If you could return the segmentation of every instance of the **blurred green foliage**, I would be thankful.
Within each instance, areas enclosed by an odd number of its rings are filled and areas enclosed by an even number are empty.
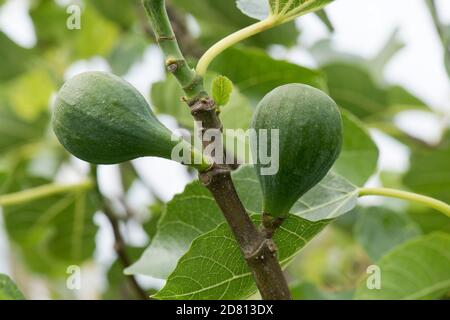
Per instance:
[[[274,44],[288,47],[304,45],[297,40],[300,33],[293,22],[260,34],[221,54],[211,66],[211,72],[206,78],[207,89],[216,75],[224,75],[232,80],[234,88],[229,102],[222,110],[221,115],[225,128],[248,128],[254,105],[269,91],[279,85],[292,82],[306,83],[328,92],[345,112],[344,122],[349,129],[344,141],[347,152],[337,161],[336,170],[357,185],[362,185],[376,170],[377,150],[366,129],[377,129],[401,141],[411,150],[411,165],[406,173],[382,173],[381,182],[387,187],[403,187],[450,203],[450,131],[446,132],[438,145],[431,145],[410,136],[396,126],[395,117],[401,112],[409,110],[434,111],[408,90],[383,78],[384,67],[403,45],[394,34],[371,62],[349,53],[336,51],[331,44],[332,35],[308,48],[317,62],[317,68],[313,69],[271,57],[267,49]],[[55,182],[65,167],[74,168],[73,161],[57,142],[50,127],[52,97],[64,81],[67,69],[76,62],[102,56],[114,73],[123,76],[141,59],[146,49],[155,44],[139,0],[115,1],[99,0],[83,1],[80,29],[69,30],[66,26],[67,9],[52,0],[31,0],[29,10],[37,40],[34,48],[23,48],[0,31],[0,196]],[[426,260],[431,274],[436,271],[442,281],[446,280],[444,254],[430,255],[422,248],[435,241],[440,250],[447,245],[450,228],[449,219],[429,209],[412,205],[394,209],[383,206],[371,208],[358,208],[330,224],[288,268],[289,278],[293,280],[293,295],[299,299],[326,299],[351,298],[357,289],[357,297],[373,297],[358,286],[368,265],[380,261],[382,265],[402,265],[402,251],[422,253],[418,259]],[[59,289],[66,276],[67,266],[73,264],[83,265],[94,260],[98,228],[93,219],[95,213],[102,209],[93,189],[48,196],[22,205],[9,206],[2,209],[4,225],[13,252],[11,265],[22,264],[25,272],[44,279],[55,298],[74,297],[64,289]],[[197,48],[186,53],[194,62],[203,50],[226,35],[254,22],[235,7],[235,0],[169,0],[169,11],[183,48]],[[192,130],[193,125],[189,112],[180,99],[183,94],[173,77],[168,76],[154,85],[148,95],[156,112],[174,117],[182,127]],[[135,298],[122,273],[123,266],[117,260],[104,274],[107,283],[103,298]],[[159,217],[170,210],[161,200],[157,199],[147,211],[144,219],[128,214],[121,223],[139,223],[151,240],[160,230]],[[121,171],[125,199],[135,183],[142,180],[132,167],[124,165]],[[9,278],[0,275],[0,298],[23,298],[21,294]],[[389,275],[389,279],[403,292],[410,290],[409,283]],[[144,249],[130,246],[126,249],[133,262],[138,260]],[[443,39],[446,50],[446,67],[450,70],[449,31]],[[422,277],[413,290],[420,290],[430,284]],[[332,33],[332,22],[321,12],[320,16]],[[438,298],[447,293],[444,289],[425,297]],[[192,202],[195,209],[202,208],[198,202]],[[207,211],[215,204],[206,204]],[[152,70],[141,70],[144,75]]]

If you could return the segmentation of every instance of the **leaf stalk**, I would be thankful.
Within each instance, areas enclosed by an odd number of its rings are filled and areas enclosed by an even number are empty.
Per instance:
[[[7,206],[18,205],[32,201],[59,194],[69,192],[76,192],[91,189],[93,185],[92,181],[88,180],[80,183],[74,184],[69,184],[65,185],[53,183],[26,190],[13,193],[7,194],[0,196],[0,206]]]
[[[401,199],[418,203],[425,205],[445,214],[450,218],[450,205],[442,201],[426,196],[414,193],[394,189],[384,188],[360,188],[359,191],[359,196],[382,196]]]

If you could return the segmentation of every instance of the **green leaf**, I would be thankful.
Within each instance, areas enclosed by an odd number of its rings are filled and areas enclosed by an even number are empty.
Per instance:
[[[105,19],[93,8],[87,5],[82,14],[82,24],[80,30],[70,30],[68,41],[74,41],[74,56],[78,59],[85,59],[96,55],[107,56],[113,48],[119,35],[120,30],[115,24]]]
[[[14,282],[11,279],[11,278],[6,275],[2,274],[0,274],[0,300],[25,300],[25,298]]]
[[[132,65],[141,58],[147,45],[147,40],[145,37],[132,33],[123,36],[118,42],[112,50],[108,57],[108,61],[112,69],[112,72],[118,75],[122,75],[126,74]]]
[[[290,287],[291,292],[293,300],[351,300],[353,295],[353,291],[333,292],[327,292],[316,286],[312,283],[307,281],[303,281],[298,283],[297,283]]]
[[[290,16],[297,17],[305,14],[311,12],[316,11],[321,9],[335,0],[269,0],[271,11],[274,15]]]
[[[373,261],[377,261],[390,250],[412,238],[421,235],[420,229],[407,215],[382,207],[372,207],[368,208],[359,208],[357,211],[357,221],[354,230],[355,237]]]
[[[379,299],[396,300],[401,299],[405,300],[434,299],[439,299],[449,292],[450,288],[450,257],[448,249],[450,246],[450,235],[442,233],[436,233],[416,238],[396,248],[382,258],[377,264],[380,268],[381,272],[381,289],[377,289],[371,290],[367,288],[366,281],[362,281],[355,295],[355,299]]]
[[[269,0],[237,0],[236,3],[237,6],[241,12],[252,18],[260,20],[264,20],[265,19],[270,15],[270,11],[271,9],[269,5]]]
[[[241,11],[235,6],[236,0],[223,0],[219,1],[201,0],[191,1],[193,0],[172,0],[173,5],[178,9],[182,9],[188,14],[194,16],[199,24],[201,30],[199,41],[208,47],[228,35],[253,23],[254,20],[241,13]],[[274,44],[289,46],[295,45],[299,33],[293,22],[266,31],[256,35],[245,41],[246,44],[265,48]]]
[[[7,206],[3,208],[4,217],[6,229],[11,240],[19,246],[25,258],[33,269],[38,272],[55,275],[63,275],[68,265],[81,263],[92,256],[95,248],[95,237],[98,227],[94,224],[93,217],[98,208],[96,197],[92,190],[84,189],[76,189],[60,194],[48,196],[20,204]],[[14,181],[5,192],[8,193],[16,192],[49,183],[46,179],[30,176],[25,167],[20,167],[14,175]]]
[[[180,100],[184,95],[184,93],[176,79],[173,75],[167,73],[167,78],[162,81],[154,83],[151,88],[151,100],[152,106],[157,114],[164,114],[173,116],[183,128],[193,128],[193,120],[188,108],[185,103]]]
[[[142,10],[139,0],[123,0],[119,1],[101,0],[91,0],[92,5],[101,13],[104,17],[117,24],[122,28],[127,29],[133,25],[136,20],[136,15],[138,14],[138,10]]]
[[[176,195],[167,205],[165,211],[158,224],[157,233],[150,245],[138,261],[130,267],[125,270],[127,274],[143,274],[158,278],[165,279],[175,267],[178,260],[189,248],[191,241],[197,237],[211,230],[224,221],[220,211],[214,200],[207,189],[202,186],[199,182],[195,182],[188,185],[182,194]]]
[[[405,110],[409,110],[413,109],[426,111],[430,111],[430,108],[426,104],[426,103],[402,87],[397,85],[388,87],[387,92],[388,96],[391,107],[389,108],[399,112]]]
[[[445,36],[446,38],[443,44],[444,46],[444,62],[447,73],[450,80],[450,25],[446,25],[444,29]]]
[[[321,68],[326,73],[330,95],[337,102],[339,106],[350,111],[359,118],[365,118],[377,114],[383,113],[389,106],[388,96],[385,90],[378,85],[365,67],[357,64],[352,64],[344,62],[329,63]]]
[[[32,50],[26,49],[21,47],[14,42],[10,39],[2,32],[0,32],[0,81],[4,81],[12,79],[26,70],[31,58],[31,54]]]
[[[450,44],[448,44],[447,47],[448,47],[445,52],[445,61],[444,61],[447,73],[450,79]]]
[[[441,213],[428,208],[424,208],[423,206],[413,206],[408,210],[408,214],[413,221],[418,225],[424,234],[433,233],[431,232],[439,231],[444,232],[450,234],[450,219],[445,215]]]
[[[211,65],[210,69],[226,76],[239,88],[242,93],[250,98],[253,104],[257,103],[269,92],[278,86],[291,83],[304,83],[321,89],[325,89],[325,82],[320,72],[283,61],[273,59],[262,50],[241,47],[239,48],[230,48],[217,57]]]
[[[8,94],[11,105],[16,114],[22,119],[31,122],[38,120],[44,112],[48,112],[51,94],[56,90],[56,86],[47,71],[43,69],[35,69],[13,80],[8,89]]]
[[[327,13],[323,8],[315,13],[316,15],[326,27],[330,33],[334,32],[335,30],[334,26]]]
[[[48,113],[41,113],[38,119],[35,119],[32,124],[16,114],[5,100],[4,101],[0,95],[0,157],[12,154],[7,152],[35,142],[36,142],[43,138],[46,129],[48,125],[49,117]]]
[[[378,148],[371,138],[368,131],[361,122],[347,111],[343,111],[342,114],[344,133],[343,145],[341,153],[334,166],[334,171],[344,177],[357,186],[363,186],[372,175],[376,172],[378,160]]]
[[[360,56],[347,52],[336,50],[330,38],[317,41],[310,49],[313,56],[320,65],[325,65],[337,63],[342,63],[352,65],[364,69],[377,84],[382,85],[388,85],[384,78],[384,72],[387,65],[392,59],[405,45],[398,37],[398,29],[395,29],[382,48],[379,52],[375,54],[375,57],[369,60]]]
[[[127,277],[123,273],[123,266],[121,262],[117,259],[110,267],[107,273],[107,282],[108,286],[107,290],[103,293],[102,299],[107,300],[113,300],[136,299],[140,299],[130,287]],[[136,259],[143,253],[143,248],[137,247],[127,247],[126,252],[128,256],[132,261]]]
[[[435,149],[413,149],[412,151],[410,171],[405,176],[403,181],[406,186],[415,192],[433,197],[449,203],[450,199],[450,132],[447,132],[443,139],[442,143]]]
[[[342,215],[352,210],[356,205],[358,197],[358,188],[347,180],[331,170],[324,179],[299,199],[291,210],[291,213],[311,221],[318,221],[328,219],[332,219]]]
[[[64,41],[71,31],[66,28],[66,21],[68,17],[65,8],[59,5],[54,1],[36,0],[32,2],[30,9],[30,15],[32,19],[37,38],[37,46],[38,46],[44,49],[50,46],[56,46]]]
[[[245,14],[256,19],[263,20],[272,15],[289,18],[293,18],[321,9],[334,0],[237,0],[237,7]]]
[[[158,225],[158,231],[154,239],[141,258],[125,271],[131,274],[142,274],[164,279],[173,271],[179,258],[187,251],[192,241],[199,236],[210,231],[224,220],[219,208],[207,189],[198,182],[193,182],[187,186],[183,193],[177,195],[167,204],[166,209]],[[338,175],[331,173],[320,183],[297,202],[292,211],[294,215],[311,219],[315,221],[335,217],[349,211],[355,206],[357,198],[357,188]],[[253,167],[249,166],[243,166],[233,174],[233,180],[239,195],[246,209],[252,212],[260,212],[262,205],[262,192]]]
[[[224,106],[228,104],[233,89],[233,85],[231,81],[226,77],[222,76],[218,76],[213,80],[212,85],[212,95],[214,100],[218,106]]]
[[[153,297],[159,299],[241,299],[246,298],[253,294],[256,290],[253,277],[227,224],[223,223],[213,230],[195,239],[189,250],[180,260],[174,272],[170,275],[164,288]],[[276,232],[274,240],[279,249],[278,256],[280,263],[284,266],[318,233],[327,225],[329,221],[311,222],[291,215]],[[255,222],[259,222],[259,215]]]
[[[30,12],[34,25],[36,31],[39,48],[45,50],[51,48],[65,49],[63,54],[65,59],[71,60],[86,59],[96,55],[106,56],[110,53],[116,42],[120,33],[120,28],[117,24],[106,18],[98,11],[91,2],[83,3],[80,22],[80,29],[75,29],[71,30],[66,27],[67,20],[69,16],[66,12],[66,7],[60,5],[53,1],[41,0],[37,0],[32,3]],[[120,15],[125,13],[121,10]],[[110,6],[115,7],[111,3]]]
[[[375,78],[380,83],[384,83],[384,73],[385,69],[388,64],[396,54],[402,50],[406,45],[399,37],[399,30],[397,27],[391,34],[384,46],[372,60],[367,63],[368,66]]]

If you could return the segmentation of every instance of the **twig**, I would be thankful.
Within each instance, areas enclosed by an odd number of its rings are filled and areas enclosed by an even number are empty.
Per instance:
[[[93,165],[91,167],[91,173],[97,195],[102,205],[102,211],[107,218],[112,228],[115,241],[114,245],[114,249],[118,257],[118,258],[124,269],[130,266],[131,262],[126,251],[126,245],[121,233],[120,228],[119,220],[117,219],[116,215],[101,192],[98,182],[97,166]],[[127,279],[131,287],[137,296],[142,299],[146,300],[150,299],[149,295],[142,289],[133,275],[124,275]]]
[[[202,54],[202,50],[197,40],[192,37],[188,29],[185,16],[175,8],[175,7],[170,1],[166,3],[166,7],[170,21],[172,22],[173,29],[183,53],[190,57],[200,58]]]
[[[228,223],[253,274],[257,286],[263,298],[273,300],[290,299],[290,293],[280,265],[276,256],[276,247],[272,239],[267,239],[264,232],[260,232],[253,223],[239,198],[232,180],[229,167],[215,164],[209,171],[200,173],[199,177],[201,182],[209,189],[215,199]],[[215,103],[204,90],[203,81],[194,70],[189,67],[180,50],[166,11],[164,0],[143,0],[144,6],[148,14],[158,42],[166,58],[166,66],[169,72],[173,73],[183,88],[187,96],[185,100],[188,105],[195,120],[202,124],[201,134],[210,129],[222,130],[222,125],[218,115]],[[213,142],[203,141],[204,148]],[[221,145],[221,141],[213,141],[217,145]]]
[[[443,45],[445,45],[445,41],[446,39],[444,29],[444,27],[439,17],[437,8],[436,4],[434,0],[426,0],[431,17],[437,33]]]

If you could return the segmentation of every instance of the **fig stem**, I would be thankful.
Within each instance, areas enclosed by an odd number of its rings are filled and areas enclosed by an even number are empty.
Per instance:
[[[276,247],[270,239],[266,239],[264,233],[258,230],[245,209],[237,193],[231,177],[231,170],[234,166],[221,167],[214,163],[205,171],[199,170],[200,181],[209,189],[227,221],[252,272],[257,286],[264,300],[291,299],[287,283],[276,255]],[[166,64],[168,71],[173,73],[185,92],[187,96],[184,100],[188,105],[195,120],[202,124],[202,131],[210,129],[222,130],[222,124],[217,112],[217,107],[213,99],[208,96],[203,86],[202,75],[189,68],[178,46],[177,40],[174,34],[166,10],[164,0],[142,0],[151,22],[159,44],[166,58]],[[211,143],[203,140],[203,148],[207,147]],[[215,143],[222,144],[221,140]]]
[[[166,69],[173,74],[180,83],[189,99],[196,97],[204,91],[202,79],[196,74],[195,70],[191,69],[187,63],[179,47],[178,42],[172,28],[165,6],[165,0],[143,0],[143,4],[145,8],[155,34],[157,42],[166,56]]]
[[[311,11],[301,12],[306,8],[318,0],[313,0],[307,1],[293,10],[289,11],[290,8],[294,1],[290,0],[280,9],[277,2],[277,8],[265,19],[237,31],[227,36],[209,48],[205,54],[200,59],[197,65],[196,70],[198,75],[204,76],[213,60],[224,51],[234,45],[257,34],[292,20],[301,15]]]
[[[22,204],[31,201],[36,200],[55,195],[68,192],[75,192],[89,189],[93,187],[93,183],[89,180],[87,180],[80,183],[63,185],[63,184],[52,183],[23,191],[12,193],[0,196],[0,206],[9,206]]]
[[[383,188],[360,188],[359,191],[359,196],[382,196],[400,199],[419,203],[425,205],[434,209],[450,217],[450,205],[442,201],[426,196],[414,193],[399,190],[395,189]]]

